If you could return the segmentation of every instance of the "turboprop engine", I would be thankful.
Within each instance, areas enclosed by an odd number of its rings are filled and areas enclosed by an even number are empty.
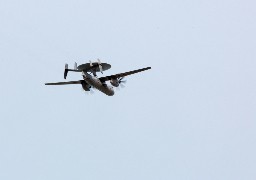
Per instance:
[[[86,91],[90,91],[91,86],[84,81],[82,81],[81,85],[82,83],[82,88]]]
[[[126,83],[126,80],[122,80],[125,78],[123,77],[119,77],[121,78],[112,78],[110,81],[111,85],[113,85],[115,87],[119,87],[119,84],[122,88],[123,87],[125,86],[122,84]]]
[[[119,80],[117,79],[111,79],[110,81],[111,85],[115,86],[113,87],[118,87],[119,85]]]

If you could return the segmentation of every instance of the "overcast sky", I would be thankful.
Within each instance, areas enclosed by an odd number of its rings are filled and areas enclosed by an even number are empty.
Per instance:
[[[256,3],[252,0],[140,0],[119,1],[114,0],[0,0],[0,88],[0,180],[71,180],[142,180],[228,180],[256,180],[256,175],[256,43]],[[62,81],[65,62],[73,67],[74,62],[81,64],[98,58],[112,65],[110,71],[105,71],[104,76],[150,66],[151,70],[127,77],[127,85],[111,98],[97,91],[92,95],[85,95],[80,85],[62,86],[54,87],[44,86],[44,82],[55,82]],[[81,74],[70,72],[67,80],[81,80]]]

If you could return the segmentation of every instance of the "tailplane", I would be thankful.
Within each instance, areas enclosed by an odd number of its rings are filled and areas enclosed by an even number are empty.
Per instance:
[[[83,72],[77,68],[77,64],[75,61],[74,68],[75,69],[70,69],[68,68],[68,64],[65,64],[64,77],[65,80],[69,71],[78,72]]]

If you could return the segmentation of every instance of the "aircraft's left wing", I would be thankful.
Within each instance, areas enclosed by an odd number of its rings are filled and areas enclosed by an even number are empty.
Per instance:
[[[64,82],[50,83],[45,83],[45,85],[63,85],[76,84],[83,84],[81,83],[85,80],[80,80],[78,81],[74,81]]]
[[[118,78],[123,77],[137,73],[147,70],[151,69],[151,67],[146,67],[148,68],[144,68],[136,70],[123,73],[121,73],[109,76],[99,78],[100,81],[103,82],[113,79],[117,79]]]

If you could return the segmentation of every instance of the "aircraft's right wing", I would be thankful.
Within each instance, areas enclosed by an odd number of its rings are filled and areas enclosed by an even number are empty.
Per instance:
[[[45,85],[64,85],[77,84],[83,84],[81,83],[85,80],[78,80],[80,81],[75,81],[63,82],[49,83],[45,83]]]
[[[121,73],[109,76],[101,77],[98,79],[102,82],[104,82],[112,79],[113,78],[118,78],[123,77],[137,73],[147,70],[151,69],[151,67],[146,67],[148,68],[144,68],[136,70],[123,73]]]

